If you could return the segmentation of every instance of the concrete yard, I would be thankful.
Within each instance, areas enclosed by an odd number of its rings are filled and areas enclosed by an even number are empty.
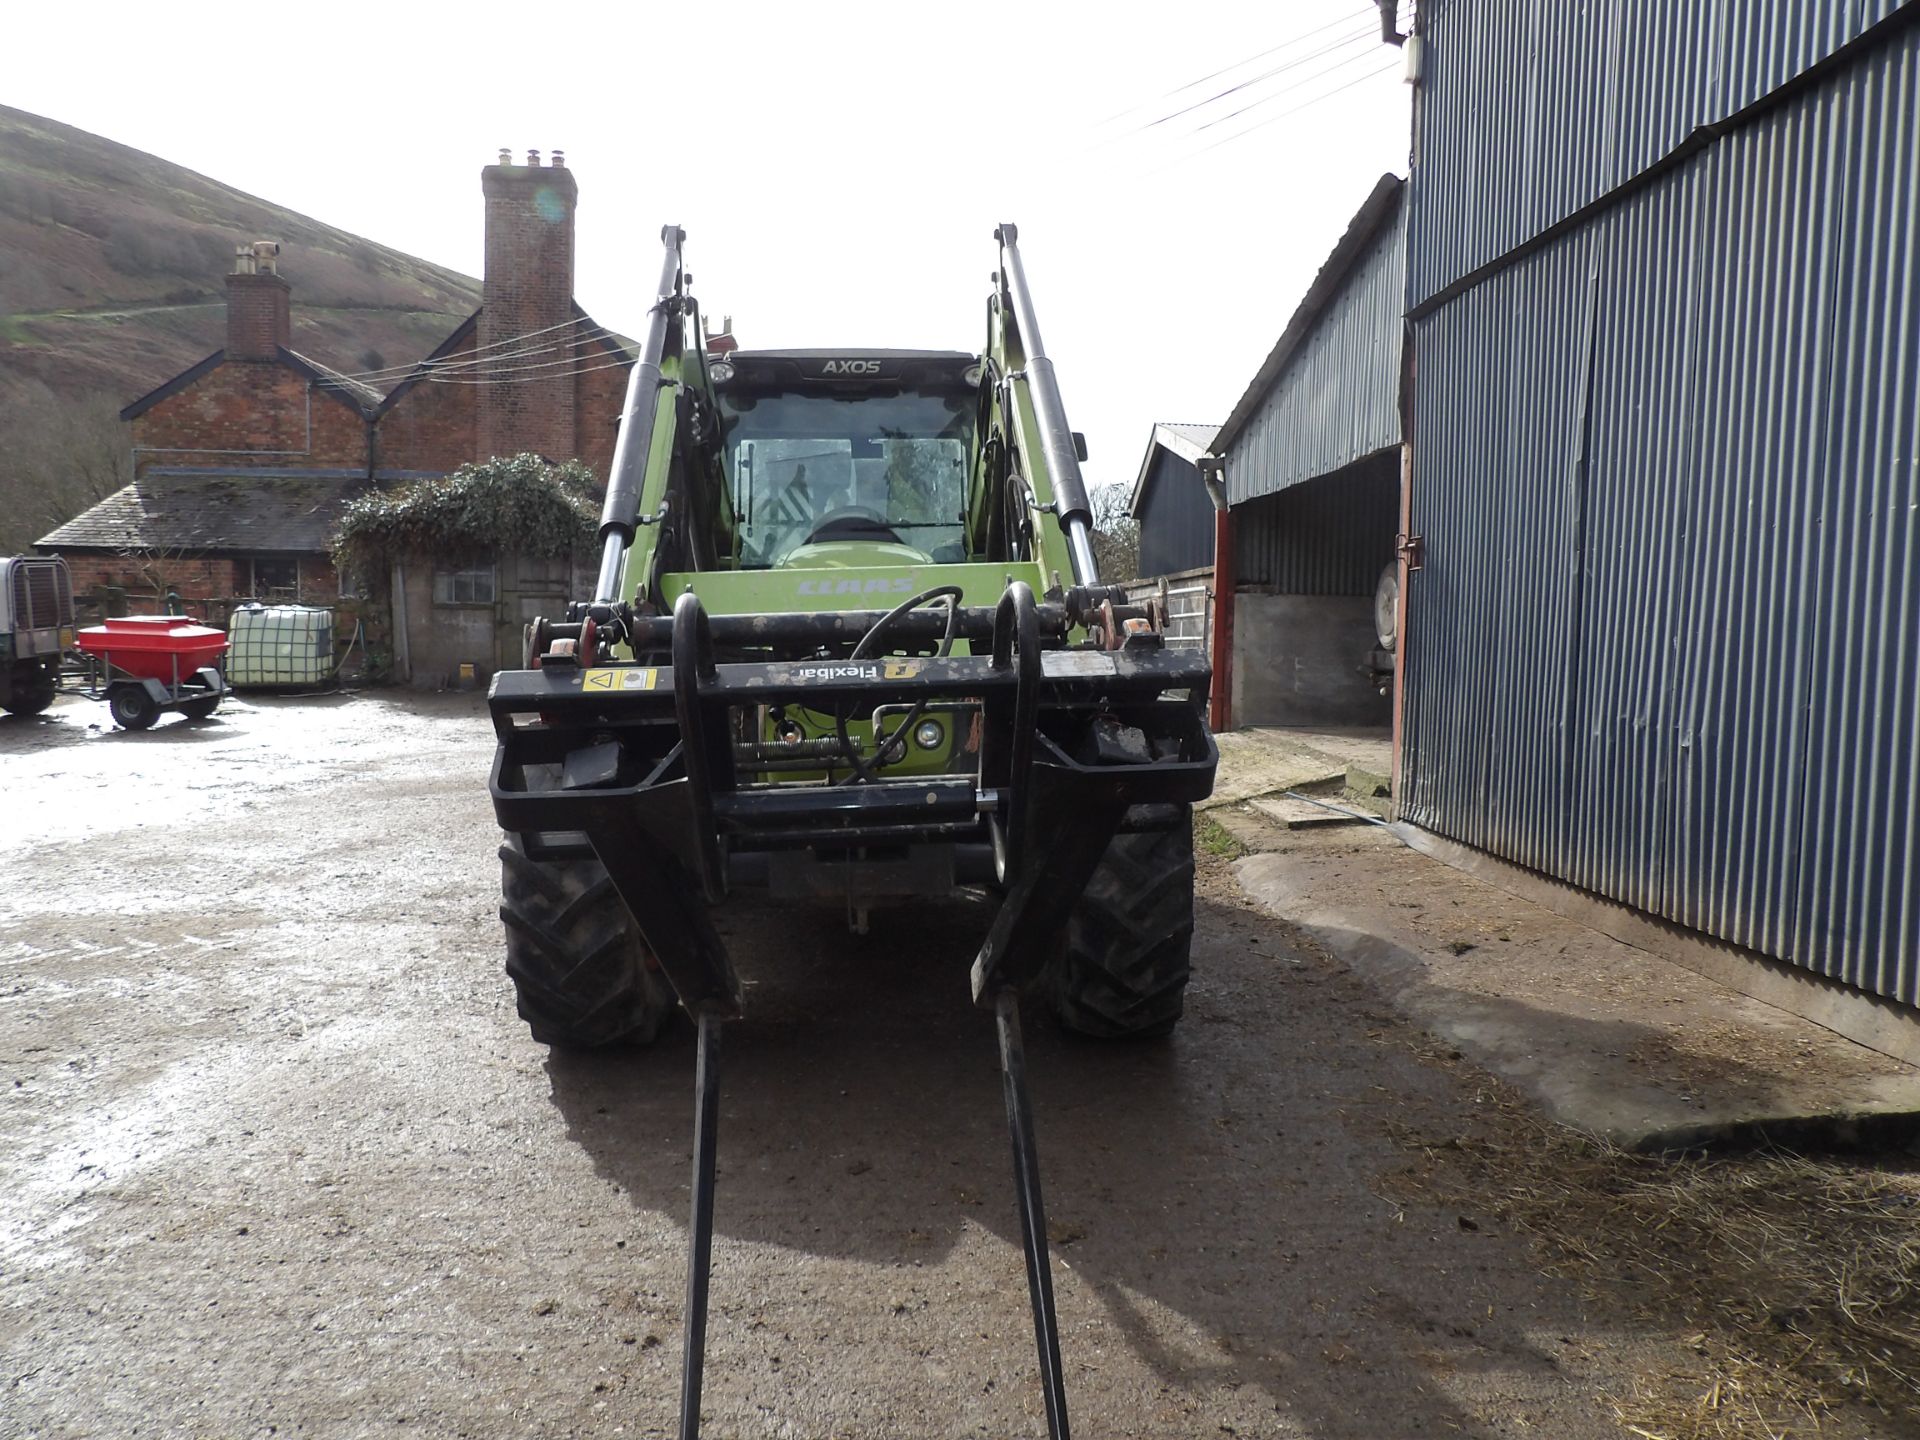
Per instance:
[[[135,736],[111,731],[102,705],[64,699],[45,718],[0,726],[0,1436],[633,1436],[671,1433],[677,1393],[691,1122],[691,1036],[684,1030],[644,1053],[553,1055],[526,1036],[500,965],[495,830],[484,787],[491,740],[477,696],[254,700]],[[1029,1045],[1074,1429],[1085,1437],[1808,1434],[1720,1410],[1730,1352],[1657,1286],[1627,1295],[1560,1262],[1532,1211],[1466,1175],[1435,1179],[1448,1154],[1560,1145],[1502,1084],[1406,1019],[1340,957],[1247,901],[1224,854],[1204,854],[1189,1013],[1172,1042],[1122,1048],[1073,1043],[1033,1018]],[[747,1018],[728,1028],[706,1432],[721,1437],[1044,1435],[990,1021],[969,1005],[966,978],[987,907],[946,903],[875,915],[872,935],[855,939],[836,911],[731,911],[722,920],[748,988]],[[1911,1408],[1879,1378],[1852,1403],[1807,1402],[1826,1436],[1915,1435]],[[1690,1405],[1725,1422],[1717,1429],[1654,1428]]]

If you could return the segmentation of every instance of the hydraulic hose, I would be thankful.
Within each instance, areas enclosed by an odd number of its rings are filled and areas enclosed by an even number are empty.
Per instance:
[[[944,633],[936,653],[939,658],[947,657],[957,636],[960,605],[963,593],[959,586],[939,586],[911,597],[878,619],[856,645],[849,658],[855,660],[866,658],[888,627],[901,617],[921,606],[945,600],[947,617]],[[848,718],[843,706],[836,704],[834,714],[837,738],[852,773],[837,783],[846,784],[857,780],[870,783],[877,779],[876,770],[887,762],[886,758],[918,722],[925,710],[926,702],[923,698],[915,703],[891,734],[876,746],[871,765],[860,756],[848,730]],[[881,726],[876,724],[876,741]]]

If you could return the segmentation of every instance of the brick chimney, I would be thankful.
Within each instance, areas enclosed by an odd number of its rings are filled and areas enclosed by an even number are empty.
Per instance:
[[[236,247],[234,270],[227,277],[227,333],[225,355],[231,360],[264,361],[276,359],[278,350],[290,344],[290,286],[277,272],[278,243],[270,241],[258,241]]]
[[[531,451],[559,461],[578,454],[575,426],[575,378],[571,364],[539,369],[573,359],[572,348],[555,348],[574,337],[575,329],[557,329],[572,320],[576,184],[558,149],[544,166],[537,151],[527,151],[527,164],[513,165],[508,150],[500,151],[500,162],[482,171],[485,206],[485,252],[482,307],[477,336],[482,355],[494,357],[481,373],[490,382],[477,389],[477,458]]]

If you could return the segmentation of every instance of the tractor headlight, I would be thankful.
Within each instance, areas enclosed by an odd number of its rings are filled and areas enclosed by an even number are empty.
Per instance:
[[[929,719],[921,722],[914,731],[915,742],[924,750],[933,750],[938,748],[944,743],[945,735],[944,729],[938,721]]]
[[[734,378],[735,370],[731,364],[724,362],[710,362],[708,366],[708,373],[712,383],[721,384],[729,382]]]

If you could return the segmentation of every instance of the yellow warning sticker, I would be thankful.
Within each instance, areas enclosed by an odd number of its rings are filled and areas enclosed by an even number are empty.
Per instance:
[[[655,688],[658,671],[654,668],[644,667],[591,668],[582,674],[583,690],[611,692],[638,689],[651,690]]]
[[[918,659],[897,659],[885,661],[882,678],[889,680],[900,680],[912,678],[919,673],[922,667]]]

